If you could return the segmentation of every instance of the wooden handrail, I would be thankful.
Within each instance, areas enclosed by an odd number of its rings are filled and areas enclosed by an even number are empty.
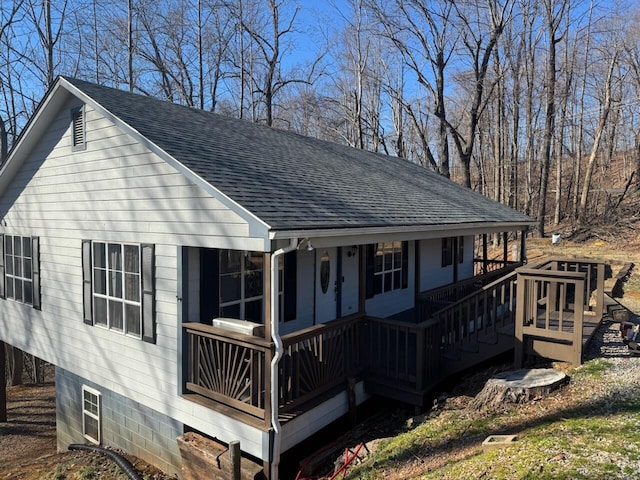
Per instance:
[[[210,338],[224,339],[235,344],[264,349],[270,348],[273,344],[273,343],[261,337],[234,332],[226,329],[205,324],[193,322],[183,323],[184,330],[190,333],[195,333]]]
[[[581,364],[585,312],[590,312],[600,321],[604,307],[604,262],[600,260],[584,259],[550,258],[532,266],[522,267],[516,270],[518,277],[518,296],[515,334],[516,338],[516,365],[521,366],[524,359],[525,345],[532,345],[535,352],[545,357],[572,362],[575,366]],[[593,291],[596,296],[594,306],[590,305]],[[527,341],[525,336],[534,340]]]

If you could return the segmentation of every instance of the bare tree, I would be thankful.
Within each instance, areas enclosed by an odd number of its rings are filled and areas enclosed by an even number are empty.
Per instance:
[[[453,55],[458,36],[451,19],[455,8],[455,2],[426,2],[419,0],[397,0],[393,2],[369,1],[368,5],[383,26],[384,34],[400,52],[407,68],[415,74],[418,84],[426,90],[430,97],[433,106],[429,110],[439,122],[436,139],[437,157],[432,153],[430,145],[431,141],[426,130],[427,121],[411,102],[405,102],[405,108],[420,141],[422,145],[421,149],[426,157],[424,164],[428,165],[443,176],[450,177],[449,141],[449,125],[447,119],[445,90],[446,86],[446,73],[449,62]]]
[[[604,81],[604,87],[603,98],[601,99],[600,112],[597,126],[595,132],[591,151],[585,173],[578,213],[578,220],[580,224],[584,224],[586,219],[586,210],[591,186],[591,182],[597,158],[597,155],[612,107],[612,90],[614,79],[614,74],[620,52],[615,49],[610,55],[610,59],[608,64]]]
[[[51,86],[55,79],[57,71],[57,66],[59,61],[56,57],[56,48],[59,43],[64,32],[64,26],[67,8],[67,0],[64,1],[54,9],[52,6],[52,0],[31,0],[29,4],[28,12],[38,36],[44,55],[44,64],[40,64],[37,57],[33,59],[33,64],[43,75],[46,87]]]
[[[0,15],[0,45],[3,52],[7,52],[3,63],[10,69],[10,51],[12,48],[10,39],[8,37],[8,32],[13,22],[17,19],[18,15],[22,8],[24,0],[18,0],[11,3],[8,8],[2,8]],[[0,112],[0,165],[4,164],[8,154],[9,142],[9,137],[4,116]],[[6,85],[10,91],[14,89],[10,80],[12,76],[8,75],[4,78],[3,87]],[[8,100],[13,101],[12,94]],[[7,114],[9,114],[9,108],[6,108]]]
[[[557,62],[556,58],[557,44],[561,42],[563,37],[560,31],[565,9],[567,8],[568,0],[544,0],[544,7],[546,27],[546,31],[548,38],[547,63],[545,88],[546,100],[544,136],[544,144],[542,154],[542,166],[540,182],[540,193],[539,206],[537,214],[538,228],[538,235],[544,238],[545,230],[545,221],[550,167],[551,163],[553,138],[555,134],[555,128],[556,106],[555,102],[557,75]]]

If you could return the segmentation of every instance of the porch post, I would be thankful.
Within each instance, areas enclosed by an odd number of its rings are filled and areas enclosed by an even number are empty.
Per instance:
[[[506,267],[508,263],[508,232],[503,232],[503,266]]]
[[[359,258],[359,277],[358,310],[359,315],[365,315],[366,305],[366,245],[360,245],[358,250]]]
[[[265,252],[263,262],[263,292],[264,324],[265,340],[271,343],[271,301],[278,301],[271,298],[271,252]],[[264,400],[264,421],[267,428],[271,426],[271,396],[269,393],[272,387],[271,374],[271,364],[273,357],[273,348],[268,348],[265,353],[264,376],[264,387],[265,391]]]
[[[4,342],[0,341],[0,408],[0,422],[7,422],[7,408],[6,385],[6,351]]]
[[[519,261],[524,263],[526,259],[526,234],[527,230],[524,228],[521,232],[520,253],[520,257]]]
[[[482,235],[482,242],[483,260],[482,273],[487,275],[488,271],[488,250],[487,239],[487,235],[486,233]]]
[[[420,280],[421,282],[420,273],[420,241],[415,239],[414,246],[414,256],[415,260],[414,265],[414,307],[417,306],[420,293]]]

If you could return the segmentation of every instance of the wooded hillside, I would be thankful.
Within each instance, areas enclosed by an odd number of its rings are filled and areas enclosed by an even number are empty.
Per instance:
[[[541,235],[548,226],[567,220],[575,227],[589,225],[595,212],[604,212],[637,189],[640,175],[640,8],[636,2],[561,0],[334,0],[313,4],[291,0],[132,0],[116,3],[104,0],[11,0],[3,2],[0,17],[0,134],[3,158],[55,77],[64,74],[349,145],[404,157],[538,218]]]

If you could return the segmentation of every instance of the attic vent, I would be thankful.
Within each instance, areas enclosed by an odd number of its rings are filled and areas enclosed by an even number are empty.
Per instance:
[[[84,110],[81,106],[80,108],[73,109],[71,113],[72,119],[72,145],[74,149],[81,149],[85,148],[85,127]]]

